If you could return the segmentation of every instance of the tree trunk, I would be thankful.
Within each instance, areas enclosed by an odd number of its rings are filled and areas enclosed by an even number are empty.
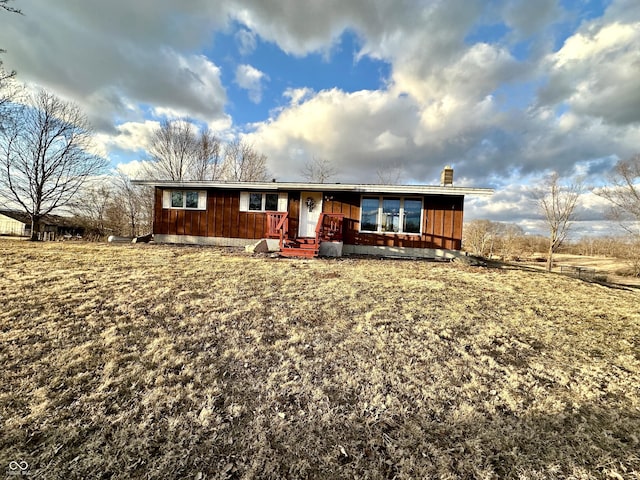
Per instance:
[[[549,247],[547,263],[546,268],[548,272],[551,272],[553,264],[553,242],[550,242]]]
[[[30,241],[38,241],[38,234],[40,230],[41,222],[41,218],[38,216],[32,216],[31,229],[31,236]]]

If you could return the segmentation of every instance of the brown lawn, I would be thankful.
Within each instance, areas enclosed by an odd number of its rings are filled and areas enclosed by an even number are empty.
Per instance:
[[[0,243],[0,473],[9,475],[26,466],[31,478],[88,479],[413,478],[640,478],[640,291],[614,288],[558,275],[507,268],[475,268],[452,264],[377,259],[291,260],[253,257],[223,249],[161,246],[113,246],[77,243],[34,244],[5,240]]]

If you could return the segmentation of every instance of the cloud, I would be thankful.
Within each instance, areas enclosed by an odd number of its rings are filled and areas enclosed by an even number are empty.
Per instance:
[[[241,29],[235,34],[235,38],[240,54],[244,56],[248,55],[254,52],[256,48],[257,44],[256,34],[253,32],[245,29]]]
[[[235,82],[243,89],[247,90],[249,97],[252,102],[257,104],[261,102],[262,98],[262,88],[263,90],[262,82],[268,80],[268,76],[264,73],[250,65],[244,64],[237,67],[235,77]]]
[[[342,181],[358,179],[362,181],[375,181],[376,170],[386,163],[391,163],[403,158],[409,160],[419,158],[421,154],[415,145],[411,147],[416,121],[416,105],[409,97],[395,97],[388,92],[376,91],[365,91],[346,93],[336,89],[319,92],[303,101],[294,95],[297,100],[272,119],[259,125],[256,131],[248,135],[248,139],[269,156],[271,168],[279,179],[291,179],[291,172],[300,169],[291,167],[292,163],[301,162],[314,155],[331,159],[340,167]]]
[[[155,131],[159,129],[160,123],[156,121],[148,121],[142,122],[126,122],[115,127],[116,132],[113,134],[108,134],[102,133],[95,136],[96,142],[106,151],[116,148],[121,150],[138,151],[142,151],[146,149]]]
[[[541,105],[554,105],[565,104],[576,114],[598,118],[605,122],[618,125],[640,124],[640,90],[637,86],[637,80],[640,76],[640,19],[635,21],[632,14],[607,22],[603,18],[584,24],[579,31],[567,39],[561,49],[547,57],[549,67],[549,80],[540,93],[539,100]]]
[[[504,8],[503,17],[507,25],[515,31],[516,38],[527,38],[546,28],[552,21],[556,20],[564,14],[555,0],[537,0],[534,2],[527,0],[514,0],[516,1],[506,3]]]
[[[140,119],[140,113],[129,109],[130,104],[145,104],[169,108],[210,121],[224,117],[225,91],[220,79],[220,70],[211,60],[190,50],[204,42],[213,26],[220,25],[215,16],[200,15],[189,7],[182,7],[179,18],[174,9],[166,5],[155,5],[152,9],[142,2],[126,2],[119,0],[92,5],[82,2],[61,1],[54,4],[41,0],[29,0],[23,6],[24,17],[17,17],[6,26],[7,40],[2,46],[7,49],[6,65],[18,64],[22,81],[35,82],[83,105],[94,125],[100,130],[112,129],[118,119],[129,120]]]

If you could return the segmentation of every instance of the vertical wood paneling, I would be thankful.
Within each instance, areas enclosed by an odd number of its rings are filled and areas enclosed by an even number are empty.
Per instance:
[[[239,194],[238,192],[236,196],[230,198],[230,208],[225,210],[229,212],[228,219],[229,226],[230,236],[236,238],[242,238],[239,234],[240,223]]]
[[[163,212],[162,205],[162,192],[160,188],[156,187],[154,189],[154,213],[152,233],[162,233],[162,216]]]
[[[223,237],[225,232],[224,231],[224,223],[225,201],[225,197],[222,195],[217,195],[214,200],[214,209],[213,213],[214,221],[214,236],[219,237]]]
[[[216,211],[215,206],[216,198],[208,194],[207,205],[207,219],[206,236],[215,236],[215,215]]]
[[[360,193],[336,192],[331,200],[323,201],[323,211],[329,213],[341,213],[345,215],[344,229],[344,241],[351,244],[395,246],[419,248],[450,248],[457,249],[461,247],[463,216],[463,196],[424,195],[424,205],[422,235],[363,234],[359,233],[360,217]],[[162,188],[155,188],[154,234],[192,235],[256,239],[263,238],[267,231],[266,214],[253,212],[239,212],[239,191],[219,191],[211,190],[207,192],[207,211],[190,211],[162,208]],[[300,191],[288,192],[289,230],[291,236],[297,236],[300,210]]]
[[[300,192],[291,192],[289,195],[289,230],[290,236],[294,237],[298,237],[299,226],[300,204]]]
[[[184,221],[184,228],[185,234],[190,235],[194,235],[197,227],[197,225],[193,225],[192,218],[193,220],[193,212],[185,210],[184,213],[185,220]]]

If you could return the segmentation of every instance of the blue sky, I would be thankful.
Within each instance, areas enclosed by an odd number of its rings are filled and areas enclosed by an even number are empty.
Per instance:
[[[565,177],[586,172],[588,185],[601,183],[615,162],[640,151],[640,3],[636,0],[347,0],[302,1],[274,0],[193,0],[189,2],[14,0],[13,5],[24,10],[24,17],[0,12],[0,39],[5,67],[19,71],[19,79],[31,86],[41,86],[81,105],[97,131],[96,141],[115,168],[131,171],[144,159],[150,135],[164,118],[187,118],[201,127],[206,125],[226,141],[241,137],[267,156],[270,174],[281,181],[300,180],[302,166],[315,156],[331,160],[337,168],[336,182],[376,182],[382,172],[393,170],[403,183],[436,183],[443,165],[454,165],[456,184],[497,188],[493,199],[470,200],[467,218],[517,221],[526,227],[540,220],[525,199],[533,184],[553,169]],[[596,199],[587,197],[582,207],[585,229],[597,225],[603,209]]]
[[[248,49],[238,38],[244,38],[252,33],[234,22],[230,32],[220,32],[215,36],[212,47],[202,52],[209,58],[217,59],[217,63],[223,67],[221,75],[223,84],[227,86],[227,93],[229,97],[225,110],[239,127],[262,121],[269,117],[271,111],[284,106],[287,102],[283,92],[289,89],[309,88],[315,91],[336,88],[346,92],[382,89],[389,78],[390,66],[387,62],[366,57],[356,58],[360,49],[359,40],[353,32],[346,31],[326,52],[313,52],[304,56],[289,55],[281,50],[276,44],[253,37],[252,48]],[[242,65],[250,65],[266,75],[260,83],[260,100],[252,99],[247,89],[240,86],[236,81],[236,69]]]

